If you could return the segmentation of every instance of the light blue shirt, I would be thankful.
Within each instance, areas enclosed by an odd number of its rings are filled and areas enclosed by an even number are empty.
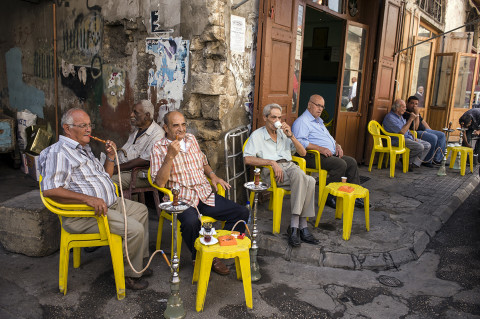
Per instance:
[[[244,150],[244,157],[250,156],[275,161],[283,159],[290,161],[292,160],[292,155],[296,150],[296,149],[293,143],[281,130],[277,130],[277,142],[273,141],[265,126],[254,131],[249,138]]]
[[[393,110],[392,109],[385,117],[383,121],[383,126],[386,131],[392,133],[397,133],[397,135],[405,124],[406,126],[406,120],[401,116],[393,112]],[[414,140],[414,139],[408,129],[407,132],[404,134],[405,138],[409,139]],[[396,137],[391,137],[393,146],[398,146],[398,138]]]
[[[60,135],[58,142],[50,146],[42,151],[39,157],[39,162],[40,172],[43,178],[42,183],[42,191],[63,187],[68,190],[87,195],[103,199],[108,207],[116,202],[117,198],[115,191],[115,187],[109,175],[101,164],[91,151],[89,145],[83,147],[77,142],[67,137]]]
[[[329,132],[321,118],[315,119],[313,115],[307,110],[300,116],[296,119],[292,127],[292,131],[295,136],[300,143],[305,147],[306,149],[309,143],[322,147],[329,149],[334,155],[336,152],[336,143],[334,139]]]

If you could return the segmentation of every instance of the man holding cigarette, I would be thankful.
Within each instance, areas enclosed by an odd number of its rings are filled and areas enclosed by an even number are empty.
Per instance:
[[[401,134],[405,136],[405,146],[410,149],[409,166],[409,171],[411,171],[415,168],[419,168],[429,151],[431,147],[430,143],[420,139],[415,139],[409,131],[410,126],[417,117],[415,113],[410,113],[408,120],[403,119],[403,115],[406,111],[406,102],[398,98],[393,104],[390,112],[385,117],[383,121],[383,126],[385,130],[392,133]],[[398,146],[398,137],[392,137],[392,145]],[[432,167],[432,164],[426,162],[427,166]]]
[[[158,186],[172,189],[175,188],[180,190],[179,199],[187,202],[191,207],[179,214],[178,218],[181,223],[180,229],[184,240],[192,255],[192,260],[195,261],[196,253],[194,246],[195,241],[199,235],[201,225],[199,213],[225,222],[225,229],[231,230],[236,223],[241,220],[248,222],[249,212],[247,208],[214,193],[207,177],[211,179],[214,189],[219,183],[224,189],[229,189],[230,185],[225,181],[217,176],[208,163],[206,156],[201,150],[196,139],[193,135],[186,132],[187,125],[184,117],[180,112],[172,111],[164,116],[164,129],[167,135],[154,145],[151,156],[151,174],[152,178]],[[212,269],[223,276],[229,274],[229,268],[219,259],[214,257]],[[245,226],[244,222],[239,222],[235,229],[241,233],[245,232]]]
[[[151,149],[155,143],[165,136],[164,131],[153,119],[154,113],[154,106],[149,100],[142,100],[135,104],[130,115],[130,122],[134,128],[127,141],[118,151],[120,167],[115,166],[112,180],[117,183],[119,182],[118,173],[121,170],[122,188],[125,189],[129,187],[131,180],[131,170],[136,167],[149,166],[150,162]],[[141,174],[137,175],[136,187],[148,187],[149,185],[146,175],[148,170],[144,170]]]
[[[288,244],[293,247],[300,247],[301,241],[315,245],[320,242],[309,232],[307,225],[307,217],[315,217],[314,204],[315,178],[305,174],[292,160],[292,153],[296,152],[302,156],[305,156],[306,150],[292,132],[289,125],[285,122],[281,123],[282,109],[280,105],[273,103],[265,106],[263,110],[263,117],[266,124],[252,133],[244,149],[244,160],[246,165],[263,166],[271,166],[274,172],[276,181],[278,186],[289,185],[291,190],[291,221],[287,231],[288,237]],[[264,168],[262,172],[262,180],[268,183],[270,180],[270,169]]]
[[[408,120],[413,112],[416,116],[410,126],[410,130],[413,130],[417,132],[417,136],[418,138],[428,142],[431,146],[430,150],[425,158],[427,162],[422,164],[429,167],[433,166],[430,163],[437,165],[441,165],[441,162],[446,149],[446,138],[445,134],[439,131],[432,130],[426,121],[422,117],[420,114],[419,99],[415,96],[410,96],[407,101],[407,106],[406,104],[407,111],[403,115],[403,119]]]
[[[107,140],[105,145],[108,161],[102,166],[92,153],[89,145],[92,126],[90,118],[86,112],[81,109],[75,108],[68,110],[63,116],[60,123],[65,134],[59,136],[59,141],[42,151],[39,158],[39,166],[43,179],[41,184],[43,195],[63,204],[85,204],[94,208],[96,216],[107,215],[110,231],[124,238],[125,232],[124,216],[121,210],[121,203],[115,192],[115,186],[111,179],[114,167],[113,162],[115,158],[115,144],[111,141]],[[144,205],[133,201],[125,200],[128,228],[127,238],[128,242],[129,256],[133,266],[138,271],[143,269],[143,258],[149,257],[148,244],[148,208]],[[96,219],[88,218],[62,217],[62,228],[71,233],[98,233],[99,229]],[[150,276],[154,273],[149,268],[141,274],[136,274],[125,259],[125,284],[128,289],[139,290],[148,288],[148,282],[139,277],[143,276]]]

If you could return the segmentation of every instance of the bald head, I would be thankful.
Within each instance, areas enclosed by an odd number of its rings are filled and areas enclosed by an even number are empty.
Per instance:
[[[166,133],[166,137],[171,140],[180,139],[180,140],[184,138],[186,133],[186,127],[187,127],[185,118],[183,114],[177,111],[171,111],[166,113],[163,119],[164,123],[163,127]]]
[[[321,114],[325,107],[325,102],[323,97],[319,95],[312,95],[309,100],[307,108],[314,118],[319,118]]]

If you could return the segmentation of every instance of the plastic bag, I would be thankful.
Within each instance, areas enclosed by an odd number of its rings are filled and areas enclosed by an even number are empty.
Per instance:
[[[27,140],[26,129],[28,127],[36,124],[37,115],[34,114],[28,110],[24,110],[19,112],[17,112],[17,117],[18,127],[17,129],[18,133],[18,137],[17,137],[20,150],[25,150],[27,144]]]

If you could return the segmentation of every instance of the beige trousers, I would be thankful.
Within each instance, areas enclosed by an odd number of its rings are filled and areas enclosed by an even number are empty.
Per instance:
[[[130,260],[134,268],[139,272],[143,267],[143,258],[149,257],[148,208],[143,204],[125,199],[125,204],[127,219],[127,241]],[[67,232],[74,233],[95,233],[99,232],[97,221],[93,218],[75,218],[63,218],[63,227]],[[119,235],[124,239],[125,235],[124,222],[124,217],[121,208],[120,197],[115,204],[109,207],[107,214],[109,226],[111,233]],[[140,277],[141,275],[134,272],[129,265],[126,256],[125,248],[124,251],[125,277]]]

